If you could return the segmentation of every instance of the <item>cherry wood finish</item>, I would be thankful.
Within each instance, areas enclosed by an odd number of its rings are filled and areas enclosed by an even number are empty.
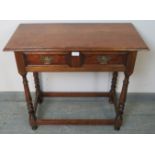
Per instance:
[[[36,93],[34,104],[34,111],[36,112],[37,111],[38,103],[40,103],[40,105],[43,101],[43,94],[40,87],[39,74],[36,72],[33,73],[34,81],[35,85]]]
[[[25,60],[25,65],[31,66],[31,65],[35,66],[33,65],[68,65],[72,67],[79,67],[86,64],[94,64],[103,65],[112,64],[117,65],[122,64],[126,65],[127,57],[127,52],[114,54],[109,52],[110,53],[104,52],[97,53],[95,52],[80,52],[80,55],[78,56],[71,56],[71,52],[64,54],[60,52],[58,53],[60,54],[51,54],[44,52],[43,51],[41,55],[40,52],[35,52],[37,53],[30,54],[27,52],[25,52],[24,58],[25,56],[24,62]],[[100,58],[102,58],[103,57],[107,57],[108,60],[107,60],[106,64],[101,62]],[[49,58],[50,60],[50,62],[48,63],[44,62],[43,59],[44,58]]]
[[[100,24],[21,24],[17,29],[15,33],[7,45],[6,44],[5,50],[10,51],[47,51],[53,51],[57,50],[62,51],[67,50],[65,51],[80,50],[90,50],[94,51],[101,50],[110,50],[117,51],[117,50],[121,51],[128,50],[133,51],[131,50],[147,49],[146,45],[132,24],[128,23],[103,24],[99,23]]]
[[[65,124],[72,125],[114,125],[115,129],[119,130],[123,122],[123,116],[129,81],[129,79],[133,72],[138,51],[142,49],[148,49],[148,48],[132,24],[122,24],[24,24],[20,25],[4,49],[6,51],[14,51],[19,74],[22,76],[29,116],[29,122],[33,129],[37,129],[37,125],[45,125],[52,124],[61,125]],[[58,96],[69,97],[67,96],[78,97],[82,97],[86,96],[93,97],[108,97],[110,102],[113,104],[116,112],[116,117],[113,119],[44,119],[38,119],[37,114],[38,105],[43,102],[43,97],[60,97]],[[39,79],[39,72],[80,72],[110,72],[113,74],[110,92],[42,92]],[[36,93],[36,97],[34,103],[32,101],[27,78],[27,72],[33,72]],[[118,72],[123,72],[125,76],[118,102],[116,96],[116,88]]]
[[[36,129],[37,128],[36,119],[35,110],[33,105],[31,96],[29,88],[27,78],[25,73],[23,76],[22,74],[24,88],[25,92],[25,96],[27,104],[27,106],[29,114],[29,122],[32,127],[32,129]]]
[[[111,87],[110,94],[109,102],[114,103],[116,98],[116,86],[117,82],[118,72],[114,72],[113,74]]]
[[[41,54],[37,53],[39,54],[26,54],[24,55],[25,59],[25,65],[62,65],[67,64],[67,57],[66,55],[62,55],[61,53],[61,55],[55,54],[56,55],[45,54]],[[46,58],[49,58],[49,61],[46,62],[46,60],[45,62]]]
[[[70,125],[113,125],[115,122],[115,120],[111,119],[46,119],[42,120],[38,119],[37,122],[38,125],[50,125],[48,124],[54,125],[52,124],[57,125],[67,125],[65,124]]]
[[[43,95],[45,97],[109,97],[111,94],[108,92],[83,92],[85,93],[81,92],[44,92]]]
[[[26,72],[67,72],[65,71],[70,72],[97,72],[102,71],[106,72],[111,71],[126,71],[126,67],[123,65],[103,65],[105,66],[101,65],[85,65],[82,67],[70,67],[67,65],[45,65],[47,66],[43,65],[38,65],[40,66],[26,66],[25,68]]]

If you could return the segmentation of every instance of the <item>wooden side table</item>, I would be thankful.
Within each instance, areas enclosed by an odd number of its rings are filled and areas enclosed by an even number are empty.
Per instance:
[[[122,124],[124,107],[126,99],[128,85],[130,76],[133,72],[138,51],[142,49],[148,49],[148,48],[132,24],[126,23],[121,24],[116,24],[21,24],[16,31],[4,49],[4,51],[14,51],[19,74],[22,76],[29,116],[29,122],[33,129],[37,129],[38,125],[58,124],[79,125],[99,125],[103,124],[110,125],[114,125],[115,129],[119,130]],[[42,102],[44,97],[53,97],[56,96],[73,96],[77,97],[82,96],[102,96],[109,97],[110,102],[114,104],[116,115],[114,119],[64,119],[38,119],[36,115],[38,104]],[[64,92],[43,92],[40,87],[38,73],[41,72],[113,72],[113,76],[112,80],[111,89],[109,92],[87,92],[83,93],[77,92],[72,92],[68,93]],[[27,78],[27,72],[33,72],[36,91],[36,98],[34,104],[32,101]],[[124,80],[121,93],[118,101],[116,101],[116,85],[118,72],[124,72]]]

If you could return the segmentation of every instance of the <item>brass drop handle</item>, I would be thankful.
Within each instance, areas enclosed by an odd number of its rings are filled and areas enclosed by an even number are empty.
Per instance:
[[[100,64],[107,64],[110,59],[110,57],[106,56],[98,56],[97,59]]]
[[[48,65],[52,63],[53,59],[51,56],[41,56],[41,62],[46,65]]]

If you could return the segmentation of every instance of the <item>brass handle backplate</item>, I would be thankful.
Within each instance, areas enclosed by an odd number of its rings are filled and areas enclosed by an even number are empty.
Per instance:
[[[41,62],[46,65],[48,65],[52,63],[53,58],[50,56],[41,56]]]
[[[97,59],[100,64],[107,64],[110,59],[110,57],[106,56],[98,56]]]

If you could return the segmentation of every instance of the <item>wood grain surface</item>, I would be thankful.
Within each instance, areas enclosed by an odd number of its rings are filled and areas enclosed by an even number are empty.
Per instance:
[[[119,23],[111,24],[108,23],[104,24],[23,24],[19,25],[19,26],[14,34],[4,49],[6,51],[40,51],[71,50],[98,50],[114,50],[112,51],[119,50],[129,50],[127,51],[133,50],[148,49],[147,45],[144,42],[137,31],[132,24],[128,23]]]

